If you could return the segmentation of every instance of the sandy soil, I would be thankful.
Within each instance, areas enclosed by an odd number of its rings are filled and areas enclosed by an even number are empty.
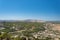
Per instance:
[[[54,29],[59,30],[60,30],[60,24],[54,24],[53,23]]]

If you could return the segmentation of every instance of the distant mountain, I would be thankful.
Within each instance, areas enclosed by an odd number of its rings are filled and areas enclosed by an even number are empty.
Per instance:
[[[21,20],[0,20],[0,22],[19,22]]]
[[[60,25],[60,21],[49,21],[37,20],[32,19],[29,19],[25,20],[0,20],[0,24],[2,22],[40,22],[51,23],[59,23]]]
[[[40,20],[36,20],[28,19],[26,20],[0,20],[0,22],[44,22],[46,21]]]
[[[33,20],[29,19],[27,20],[23,20],[26,22],[44,22],[46,21],[40,20]]]

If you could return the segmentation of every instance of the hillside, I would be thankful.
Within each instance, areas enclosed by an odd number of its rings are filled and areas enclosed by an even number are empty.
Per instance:
[[[28,40],[26,39],[31,40],[58,40],[56,39],[60,40],[60,24],[53,23],[49,22],[44,22],[38,21],[38,23],[36,19],[35,21],[33,20],[34,21],[30,20],[26,21],[27,20],[23,21],[4,21],[0,22],[0,39],[3,40]],[[6,36],[5,37],[5,35],[6,35]],[[10,37],[7,37],[8,36]]]

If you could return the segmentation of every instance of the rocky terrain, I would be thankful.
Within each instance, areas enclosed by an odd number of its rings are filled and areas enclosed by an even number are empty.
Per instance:
[[[29,21],[24,20],[26,21],[13,21],[15,22],[11,21],[4,21],[0,22],[0,40],[60,40],[60,24],[58,23],[44,22],[46,21],[35,20],[31,21],[33,20],[27,20]]]

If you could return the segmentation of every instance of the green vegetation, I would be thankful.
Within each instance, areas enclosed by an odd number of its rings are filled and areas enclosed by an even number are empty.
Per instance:
[[[46,24],[44,23],[32,22],[3,22],[2,25],[3,23],[3,28],[5,29],[1,29],[0,32],[0,40],[51,40],[52,38],[47,36],[46,38],[44,35],[46,33],[43,34],[43,31],[44,33],[46,29],[47,30],[45,27],[46,27]],[[52,28],[48,28],[48,30],[51,29]],[[35,36],[33,35],[37,35],[37,38]],[[39,35],[40,35],[40,38],[38,38]],[[42,33],[42,34],[37,34],[39,33]],[[54,30],[53,32],[55,32]],[[49,25],[49,27],[50,27],[50,26]],[[41,39],[41,37],[42,37],[42,38]]]

